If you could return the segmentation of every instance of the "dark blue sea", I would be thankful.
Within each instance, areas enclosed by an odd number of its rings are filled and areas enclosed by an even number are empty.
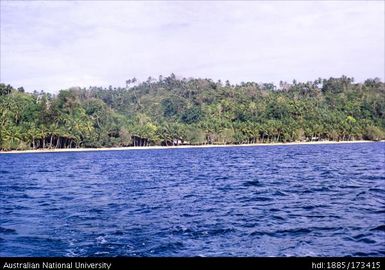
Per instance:
[[[385,256],[385,143],[358,143],[354,144],[271,146],[114,151],[18,154],[0,154],[0,256],[218,256]]]

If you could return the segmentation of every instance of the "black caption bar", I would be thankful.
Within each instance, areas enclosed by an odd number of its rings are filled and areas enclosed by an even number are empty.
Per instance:
[[[124,269],[145,269],[149,267],[152,269],[162,268],[197,269],[220,267],[235,269],[283,269],[330,270],[364,270],[368,269],[379,270],[385,270],[385,257],[377,258],[328,257],[323,258],[317,257],[307,257],[299,258],[290,257],[286,258],[276,257],[263,258],[259,257],[255,258],[203,258],[199,257],[187,258],[138,258],[126,257],[104,258],[38,258],[19,258],[15,257],[5,258],[0,258],[0,270],[11,269],[23,269],[27,270],[40,269],[68,269],[72,270],[91,269],[111,270]]]

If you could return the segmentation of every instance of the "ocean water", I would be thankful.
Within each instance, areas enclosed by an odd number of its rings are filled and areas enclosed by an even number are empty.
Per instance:
[[[118,151],[22,154],[11,155],[0,154],[0,256],[245,256],[385,256],[385,143],[360,143],[354,144],[272,146]]]

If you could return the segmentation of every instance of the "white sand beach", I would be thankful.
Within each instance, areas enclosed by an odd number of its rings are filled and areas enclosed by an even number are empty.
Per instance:
[[[267,143],[245,144],[236,144],[220,145],[222,144],[215,145],[211,144],[203,145],[190,145],[168,146],[158,146],[136,147],[122,147],[100,148],[77,148],[55,149],[46,149],[24,150],[0,151],[0,154],[9,154],[32,153],[45,153],[68,152],[105,151],[114,151],[137,150],[152,150],[173,149],[196,148],[204,148],[227,147],[247,147],[270,146],[279,146],[302,145],[342,144],[363,143],[374,143],[374,141],[362,140],[356,140],[354,141],[323,141],[301,142],[277,143]]]

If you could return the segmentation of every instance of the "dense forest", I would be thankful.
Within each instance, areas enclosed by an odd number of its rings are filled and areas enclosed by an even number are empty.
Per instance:
[[[353,79],[345,76],[305,82],[280,82],[279,86],[269,83],[261,83],[249,82],[233,85],[228,81],[224,82],[208,79],[178,78],[173,74],[167,77],[151,78],[139,84],[135,78],[127,80],[125,88],[102,87],[74,88],[60,91],[57,95],[43,92],[26,93],[22,87],[17,89],[5,84],[0,84],[0,150],[56,148],[99,147],[199,144],[236,144],[305,141],[334,140],[378,140],[385,139],[385,84],[378,78],[368,79],[363,83],[355,83]]]

